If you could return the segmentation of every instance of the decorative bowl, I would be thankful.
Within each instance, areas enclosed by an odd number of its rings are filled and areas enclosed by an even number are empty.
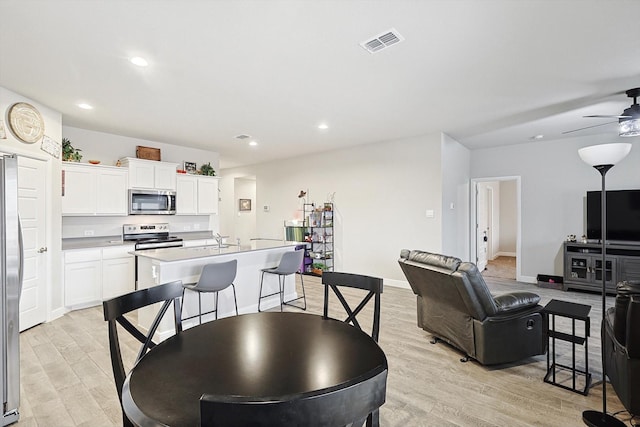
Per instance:
[[[94,165],[100,164],[100,161],[98,160],[89,160],[87,161],[91,164],[95,164]]]

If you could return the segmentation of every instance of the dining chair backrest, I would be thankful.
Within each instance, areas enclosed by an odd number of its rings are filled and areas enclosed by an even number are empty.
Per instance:
[[[283,254],[280,262],[278,266],[274,269],[270,271],[270,273],[284,275],[288,275],[293,274],[300,271],[303,259],[304,254],[304,250],[298,248],[298,250],[286,252]]]
[[[268,401],[242,396],[217,395],[203,394],[200,399],[200,427],[244,427],[303,426],[308,427],[362,425],[362,421],[366,420],[367,426],[380,426],[377,418],[368,419],[369,414],[373,413],[384,401],[384,395],[377,391],[363,391],[364,395],[354,394],[348,389],[319,396],[308,396],[284,401],[272,400]]]
[[[204,266],[196,286],[195,290],[202,292],[217,292],[226,288],[232,284],[235,279],[237,271],[237,259],[226,262],[208,264]]]
[[[374,297],[373,317],[371,333],[372,338],[377,342],[379,337],[381,301],[381,294],[383,290],[383,279],[369,276],[348,273],[336,272],[323,272],[322,277],[322,282],[324,286],[324,303],[323,316],[328,319],[329,303],[329,287],[334,292],[347,314],[347,318],[343,321],[363,330],[357,319],[358,315],[369,302]],[[368,292],[353,310],[340,290],[341,287],[359,289],[363,290]]]
[[[132,292],[103,302],[104,319],[108,322],[109,346],[114,379],[120,402],[122,402],[122,389],[126,376],[118,335],[118,323],[142,344],[134,363],[138,362],[146,353],[150,349],[156,345],[152,339],[164,315],[172,302],[174,306],[174,322],[176,333],[180,333],[183,329],[180,317],[181,298],[183,289],[181,280],[172,282]],[[133,311],[160,302],[164,302],[146,334],[128,320],[125,315]],[[126,427],[132,425],[123,412],[123,422]]]

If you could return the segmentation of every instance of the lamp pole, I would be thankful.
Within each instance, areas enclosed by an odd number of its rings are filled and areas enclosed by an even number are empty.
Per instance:
[[[605,144],[588,147],[579,150],[579,154],[582,160],[594,167],[601,175],[601,181],[602,185],[601,194],[601,265],[602,321],[604,325],[606,313],[606,239],[607,232],[606,213],[606,183],[605,178],[606,174],[616,163],[624,158],[629,152],[632,144],[616,143],[614,144]],[[587,426],[594,427],[626,427],[622,421],[607,413],[606,390],[606,358],[605,343],[603,339],[601,346],[602,374],[602,411],[589,410],[583,411],[583,421]]]

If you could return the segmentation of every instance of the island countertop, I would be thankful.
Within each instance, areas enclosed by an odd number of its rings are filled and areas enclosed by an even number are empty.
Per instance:
[[[295,247],[304,244],[300,242],[260,239],[262,240],[252,240],[249,245],[223,245],[222,249],[216,245],[193,247],[187,247],[165,248],[146,250],[133,251],[132,254],[141,257],[149,258],[161,262],[173,262],[190,260],[220,255],[226,255],[279,248]]]

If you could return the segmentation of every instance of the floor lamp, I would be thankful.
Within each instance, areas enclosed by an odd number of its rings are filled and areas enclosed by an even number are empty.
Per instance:
[[[625,157],[630,152],[631,144],[627,143],[614,143],[610,144],[604,144],[586,147],[579,150],[579,156],[583,161],[596,169],[601,175],[602,179],[601,202],[601,242],[602,262],[601,266],[602,286],[602,310],[603,322],[606,315],[606,204],[605,175],[614,165]],[[606,354],[604,348],[604,343],[602,343],[602,381],[603,389],[602,393],[603,407],[602,411],[588,410],[583,412],[583,422],[588,426],[593,427],[616,426],[625,427],[624,423],[611,415],[607,414],[606,405]]]

